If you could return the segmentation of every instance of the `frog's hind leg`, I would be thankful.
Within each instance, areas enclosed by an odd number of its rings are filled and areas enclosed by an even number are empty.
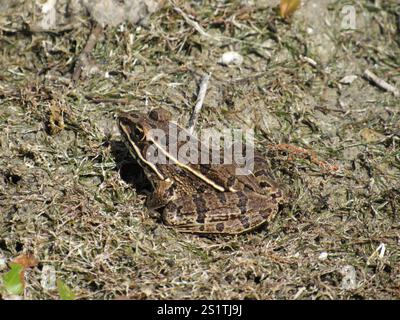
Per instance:
[[[278,210],[278,202],[273,196],[267,195],[262,195],[252,192],[240,192],[220,192],[200,194],[186,197],[170,203],[166,206],[163,212],[163,219],[166,224],[175,228],[181,232],[208,234],[240,234],[254,229],[260,226],[274,217]]]

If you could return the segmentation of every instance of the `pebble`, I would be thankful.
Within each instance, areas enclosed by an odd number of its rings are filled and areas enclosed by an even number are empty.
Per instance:
[[[344,77],[338,81],[342,84],[350,84],[356,79],[357,79],[358,76],[356,75],[349,75]]]
[[[219,60],[218,63],[219,63],[226,66],[231,65],[236,65],[238,66],[242,64],[243,62],[243,57],[238,53],[234,51],[228,51],[230,52],[225,52]]]
[[[318,258],[319,260],[323,261],[327,259],[328,257],[328,253],[326,252],[321,252],[321,253]]]

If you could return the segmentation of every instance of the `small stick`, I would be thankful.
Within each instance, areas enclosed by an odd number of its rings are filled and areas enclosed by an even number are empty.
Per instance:
[[[190,117],[188,127],[188,131],[192,134],[197,123],[198,117],[199,114],[203,105],[203,104],[207,89],[209,80],[211,76],[211,74],[206,74],[202,79],[201,84],[200,82],[199,93],[197,99],[196,104]]]
[[[89,37],[83,50],[79,56],[76,63],[72,77],[73,82],[75,83],[78,81],[84,65],[87,64],[88,59],[91,52],[95,46],[103,30],[102,26],[98,23],[94,23]]]
[[[313,67],[317,67],[317,62],[314,60],[306,56],[304,56],[300,55],[300,58],[304,61],[306,62]]]
[[[368,70],[365,70],[363,76],[368,80],[376,84],[376,85],[382,89],[392,93],[395,97],[399,97],[400,95],[400,91],[395,87],[388,83],[382,79],[378,78],[375,74]]]
[[[173,9],[183,17],[186,22],[187,23],[191,26],[198,32],[203,36],[206,37],[211,38],[215,40],[219,40],[214,37],[210,35],[195,21],[194,21],[188,17],[188,16],[183,10],[178,7],[173,3],[172,2],[173,8]]]

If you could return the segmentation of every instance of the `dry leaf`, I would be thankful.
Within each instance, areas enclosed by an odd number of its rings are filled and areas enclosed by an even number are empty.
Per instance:
[[[29,268],[37,266],[38,262],[38,260],[31,254],[24,254],[17,256],[12,262],[13,264],[17,264],[21,266],[22,268],[21,272],[20,273],[20,278],[23,285],[24,283],[24,274],[26,269]]]
[[[292,15],[299,7],[301,3],[301,1],[299,0],[281,0],[280,3],[280,16],[285,19]]]
[[[38,262],[38,260],[31,254],[24,254],[20,255],[13,260],[13,263],[21,265],[24,269],[37,266]]]

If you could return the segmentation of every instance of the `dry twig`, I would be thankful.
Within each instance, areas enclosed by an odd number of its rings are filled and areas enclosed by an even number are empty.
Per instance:
[[[208,85],[208,84],[211,74],[206,74],[203,78],[200,84],[198,97],[194,108],[191,116],[189,120],[188,129],[188,131],[192,134],[197,123],[198,116],[200,112],[203,105],[204,100],[206,93]]]
[[[385,81],[377,76],[375,74],[368,70],[365,70],[363,76],[368,80],[372,82],[382,89],[392,93],[395,97],[400,97],[400,91],[395,87]]]
[[[90,54],[97,42],[99,38],[103,31],[103,29],[101,25],[95,22],[92,28],[91,33],[85,46],[83,50],[77,60],[72,77],[73,82],[75,83],[78,81],[84,66],[87,62]]]
[[[190,19],[188,15],[181,9],[174,4],[172,2],[173,8],[173,9],[183,17],[185,21],[204,37],[211,38],[215,40],[219,40],[217,39],[207,33],[197,22]]]

